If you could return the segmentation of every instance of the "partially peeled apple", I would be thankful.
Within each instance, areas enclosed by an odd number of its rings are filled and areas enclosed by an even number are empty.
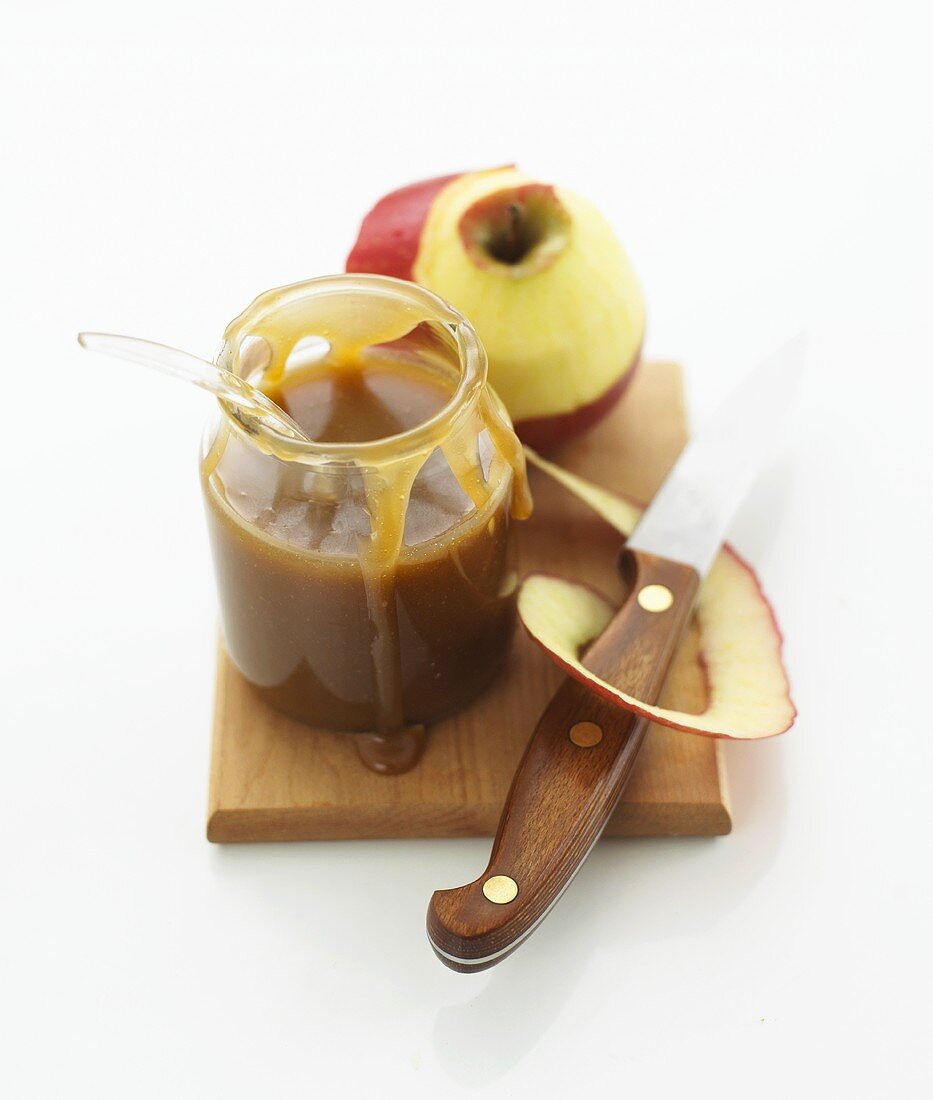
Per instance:
[[[365,217],[345,270],[383,274],[418,282],[448,301],[473,323],[489,355],[489,380],[507,407],[521,439],[540,450],[548,450],[589,429],[611,409],[627,388],[639,358],[645,327],[645,306],[636,276],[610,225],[589,202],[565,188],[542,184],[512,166],[427,180],[396,190],[378,202]]]
[[[774,613],[751,567],[727,544],[721,551],[699,589],[696,612],[700,634],[700,651],[707,682],[707,708],[699,715],[662,708],[637,699],[620,688],[601,679],[586,667],[585,647],[604,630],[617,610],[607,600],[585,585],[543,574],[526,577],[518,596],[519,617],[531,636],[565,672],[620,708],[646,717],[654,722],[687,732],[729,739],[752,740],[775,736],[789,729],[796,716],[782,659],[782,639]],[[599,487],[528,451],[528,459],[584,501],[626,537],[633,529],[642,511],[640,506]]]

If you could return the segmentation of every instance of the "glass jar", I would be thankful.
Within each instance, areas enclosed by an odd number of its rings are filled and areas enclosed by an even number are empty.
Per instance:
[[[201,473],[227,653],[241,673],[271,706],[319,728],[365,733],[363,759],[379,771],[403,770],[420,755],[421,727],[459,710],[487,685],[503,662],[513,628],[515,579],[508,551],[510,519],[530,513],[523,454],[501,404],[486,384],[486,355],[471,325],[443,301],[415,284],[379,276],[347,275],[313,280],[262,294],[227,329],[217,363],[264,389],[286,386],[292,372],[318,369],[364,371],[424,372],[424,384],[445,385],[448,397],[439,411],[397,434],[359,441],[306,441],[287,438],[222,402],[202,445]]]

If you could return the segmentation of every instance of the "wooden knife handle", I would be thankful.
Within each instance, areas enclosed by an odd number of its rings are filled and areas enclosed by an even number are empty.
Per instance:
[[[620,797],[645,734],[648,721],[625,712],[569,677],[546,707],[522,757],[505,804],[487,868],[478,879],[463,887],[435,892],[428,908],[427,925],[430,942],[441,961],[454,970],[469,972],[487,969],[511,953],[549,912],[598,839]],[[675,650],[688,622],[700,580],[692,567],[626,548],[620,557],[620,568],[631,586],[625,603],[587,653],[583,663],[607,681],[650,703],[657,700]]]

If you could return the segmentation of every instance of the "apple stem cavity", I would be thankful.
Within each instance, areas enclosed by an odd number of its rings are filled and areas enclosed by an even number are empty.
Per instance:
[[[525,215],[525,208],[518,202],[510,202],[507,207],[507,223],[502,234],[492,236],[487,245],[487,250],[494,259],[506,264],[516,264],[526,257],[537,242],[537,228]]]
[[[465,251],[476,267],[513,277],[527,277],[544,270],[552,264],[569,243],[570,216],[550,185],[527,184],[498,191],[480,198],[464,211],[459,222],[459,235]]]

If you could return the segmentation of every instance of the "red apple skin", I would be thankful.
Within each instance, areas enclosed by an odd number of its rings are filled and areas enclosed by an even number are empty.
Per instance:
[[[464,173],[456,173],[418,182],[393,191],[377,202],[364,218],[356,241],[346,261],[345,270],[349,273],[368,273],[385,275],[411,281],[423,227],[432,203],[441,190]]]
[[[784,635],[779,625],[773,605],[765,593],[760,578],[749,562],[728,543],[723,543],[721,551],[733,558],[752,579],[761,602],[767,609],[772,630],[778,641],[778,659],[781,663],[784,692],[790,708],[790,713],[783,727],[763,735],[751,738],[731,735],[727,733],[702,731],[693,726],[663,721],[659,723],[689,734],[727,740],[766,740],[787,732],[794,726],[799,713],[791,697],[791,685],[783,664]],[[520,616],[520,620],[529,637],[564,672],[612,705],[619,706],[618,700],[594,679],[581,676],[580,671],[565,661],[560,654],[531,632]],[[698,661],[705,680],[706,694],[709,699],[712,687],[708,662],[701,645]],[[575,585],[587,589],[608,605],[614,602],[592,585],[574,580]],[[566,582],[566,578],[546,571],[527,575],[524,580],[537,576],[551,577],[556,580]],[[633,707],[631,712],[658,721],[656,717],[647,712]],[[623,494],[617,494],[641,507],[645,505]]]
[[[640,363],[640,348],[633,362],[609,389],[594,401],[563,413],[525,419],[514,423],[515,431],[519,438],[535,450],[545,455],[589,431],[610,412],[625,394]]]

